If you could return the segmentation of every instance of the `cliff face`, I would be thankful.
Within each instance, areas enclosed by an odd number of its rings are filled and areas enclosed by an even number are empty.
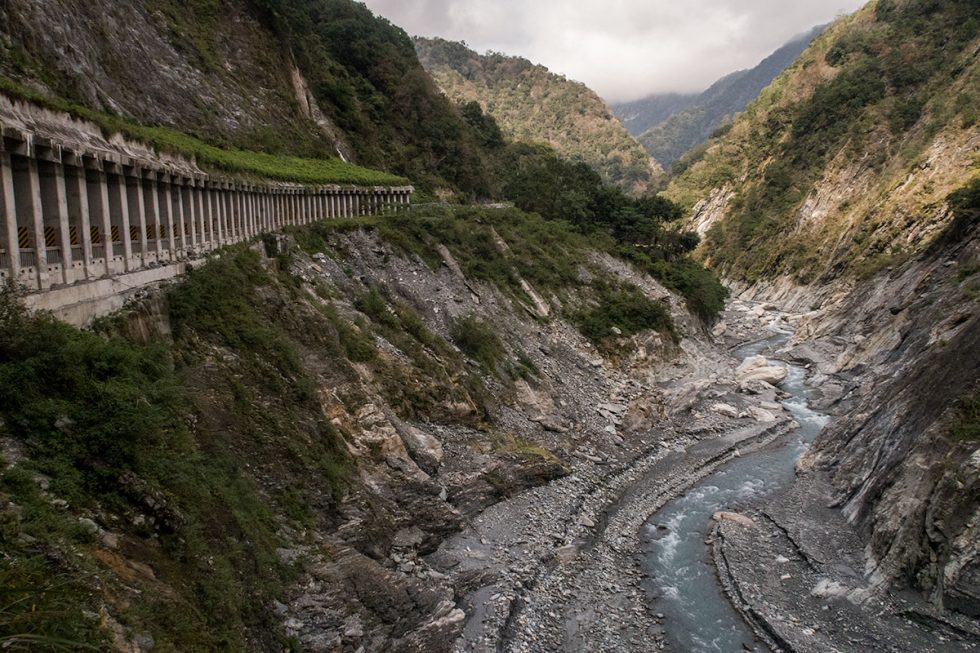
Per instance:
[[[869,542],[869,571],[883,588],[894,582],[926,591],[935,603],[976,615],[978,566],[977,441],[969,427],[980,367],[978,337],[977,155],[980,145],[976,111],[980,74],[974,2],[881,1],[835,23],[735,121],[729,133],[713,140],[701,158],[684,161],[685,171],[671,182],[668,194],[691,208],[690,226],[706,237],[701,251],[711,264],[731,278],[743,296],[772,301],[804,315],[793,354],[821,370],[815,384],[824,389],[838,416],[805,460],[805,466],[830,472],[843,513],[861,528]]]
[[[600,173],[605,181],[636,191],[645,191],[654,176],[663,172],[660,166],[648,156],[599,97],[583,84],[568,80],[524,59],[496,54],[480,55],[461,44],[438,39],[416,39],[416,47],[423,64],[446,94],[456,103],[478,102],[500,125],[506,136],[520,142],[549,144],[566,158],[587,163]]]
[[[571,460],[582,457],[613,464],[628,454],[626,444],[645,438],[663,409],[654,381],[669,361],[682,354],[673,335],[701,331],[679,299],[620,261],[591,249],[584,237],[513,210],[465,211],[321,223],[247,248],[230,248],[177,284],[86,333],[14,311],[8,293],[0,298],[0,349],[5,359],[0,428],[0,528],[5,544],[0,579],[26,593],[55,584],[73,591],[37,594],[32,627],[37,634],[119,650],[280,650],[289,646],[315,650],[449,650],[465,616],[456,606],[478,578],[458,584],[426,565],[423,557],[492,503],[566,474]],[[16,605],[4,617],[20,618]],[[638,324],[642,311],[655,318]]]
[[[14,0],[0,8],[0,72],[7,86],[30,89],[47,97],[115,115],[145,125],[171,127],[217,145],[311,157],[338,157],[412,177],[419,185],[452,187],[469,192],[484,191],[479,148],[465,121],[440,93],[418,62],[411,42],[405,33],[351,0],[327,0],[300,3],[275,0],[204,0],[190,3],[156,0],[123,3],[58,0],[42,3]]]
[[[706,236],[705,249],[714,265],[732,278],[750,281],[791,274],[800,282],[827,282],[845,275],[869,275],[925,247],[952,219],[944,199],[970,179],[980,138],[975,106],[980,78],[976,21],[971,2],[931,2],[875,3],[833,25],[737,119],[728,133],[712,142],[701,159],[682,162],[687,169],[670,183],[668,194],[692,209],[691,226]]]

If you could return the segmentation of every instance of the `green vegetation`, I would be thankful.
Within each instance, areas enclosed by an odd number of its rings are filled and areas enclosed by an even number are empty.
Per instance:
[[[38,94],[0,77],[0,92],[96,123],[108,136],[119,134],[144,143],[160,151],[195,159],[204,167],[227,172],[251,174],[274,180],[313,184],[337,184],[382,185],[406,184],[407,180],[401,177],[353,165],[337,159],[309,159],[251,151],[218,148],[190,135],[170,128],[146,126],[127,119],[92,110],[78,104]]]
[[[21,606],[22,616],[4,623],[0,637],[13,638],[31,635],[105,646],[93,615],[103,600],[90,577],[101,573],[100,566],[84,552],[94,535],[53,500],[63,500],[76,511],[90,512],[95,518],[138,533],[155,532],[163,548],[151,556],[159,578],[178,591],[151,595],[130,618],[153,631],[162,649],[240,649],[252,628],[272,638],[277,629],[259,605],[275,596],[284,573],[274,553],[276,540],[269,510],[249,483],[240,476],[227,451],[213,443],[203,449],[186,426],[192,406],[184,391],[184,383],[161,343],[135,344],[118,337],[79,331],[46,316],[28,317],[7,290],[0,299],[0,388],[0,409],[6,434],[24,447],[29,458],[0,474],[0,492],[15,510],[5,508],[3,526],[6,556],[0,566],[4,587],[13,589],[12,604]],[[142,515],[142,526],[126,526],[105,515]],[[39,598],[37,610],[24,601]],[[35,479],[48,478],[49,490]]]
[[[960,397],[957,403],[955,420],[950,432],[955,440],[966,442],[975,442],[980,441],[980,393],[974,393]]]
[[[325,114],[351,140],[360,161],[410,178],[420,187],[430,189],[449,185],[467,195],[485,195],[489,192],[479,140],[457,110],[435,87],[419,63],[412,42],[404,31],[381,18],[376,18],[365,5],[347,0],[250,0],[264,22],[283,43],[289,43],[297,63]]]
[[[975,76],[964,50],[975,36],[980,24],[971,4],[952,0],[912,0],[905,2],[881,2],[835,24],[787,73],[777,79],[730,129],[707,148],[689,154],[679,164],[668,195],[688,206],[745,173],[747,182],[737,185],[725,219],[708,232],[704,250],[711,253],[711,266],[748,281],[789,273],[806,283],[818,275],[869,274],[901,256],[899,227],[879,228],[886,218],[873,214],[863,216],[865,227],[843,243],[836,232],[835,213],[799,230],[797,220],[804,201],[826,176],[852,164],[869,168],[882,185],[862,195],[886,194],[913,169],[941,129],[953,130],[970,121],[970,92],[949,89],[970,89],[970,75]],[[836,69],[833,75],[821,72],[828,64]]]
[[[947,198],[947,202],[954,216],[953,220],[940,239],[944,241],[954,243],[962,241],[980,221],[980,175],[970,180],[966,185],[950,194]]]
[[[478,362],[485,373],[492,373],[505,353],[504,347],[499,337],[493,327],[471,315],[460,320],[453,326],[452,335],[454,341],[466,355]]]
[[[618,337],[627,337],[643,331],[653,330],[675,336],[674,326],[668,311],[661,302],[649,299],[641,290],[631,285],[612,287],[601,285],[598,290],[598,300],[595,305],[578,313],[575,318],[583,334],[597,346],[608,348]]]
[[[494,53],[478,55],[463,44],[437,39],[416,39],[415,46],[422,63],[450,99],[463,106],[463,115],[472,123],[477,110],[481,105],[499,123],[500,129],[485,125],[477,130],[484,144],[491,147],[501,143],[500,130],[510,139],[525,144],[547,143],[564,158],[589,165],[599,173],[605,182],[630,190],[645,190],[651,186],[653,179],[651,159],[610,112],[601,98],[581,83],[568,80],[524,59]]]

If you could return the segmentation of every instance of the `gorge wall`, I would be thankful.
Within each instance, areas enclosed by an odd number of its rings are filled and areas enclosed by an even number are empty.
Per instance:
[[[830,386],[840,417],[819,439],[804,465],[831,473],[839,506],[870,542],[868,566],[883,587],[894,582],[928,591],[935,603],[977,614],[977,439],[972,430],[980,363],[977,345],[978,285],[978,156],[980,140],[976,111],[980,75],[975,7],[969,2],[879,1],[835,23],[781,76],[671,184],[667,194],[692,208],[689,226],[704,235],[703,256],[733,280],[743,297],[772,301],[804,316],[796,341],[812,343],[792,350],[822,372],[816,384]]]

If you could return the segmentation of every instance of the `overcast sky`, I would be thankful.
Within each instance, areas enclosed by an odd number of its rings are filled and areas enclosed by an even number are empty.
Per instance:
[[[609,101],[625,101],[657,92],[702,90],[720,77],[735,70],[751,67],[792,37],[858,8],[866,0],[366,0],[366,5],[413,35],[438,36],[453,40],[464,40],[476,51],[492,50],[522,56],[590,86]]]

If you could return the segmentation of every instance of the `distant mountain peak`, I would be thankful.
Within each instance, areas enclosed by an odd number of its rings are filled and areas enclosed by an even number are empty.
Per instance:
[[[828,25],[820,25],[794,38],[768,56],[753,68],[735,71],[721,78],[700,94],[657,94],[633,102],[613,104],[612,109],[630,131],[656,160],[667,166],[674,162],[690,149],[704,142],[725,122],[741,111],[806,49],[812,41],[827,29]]]

